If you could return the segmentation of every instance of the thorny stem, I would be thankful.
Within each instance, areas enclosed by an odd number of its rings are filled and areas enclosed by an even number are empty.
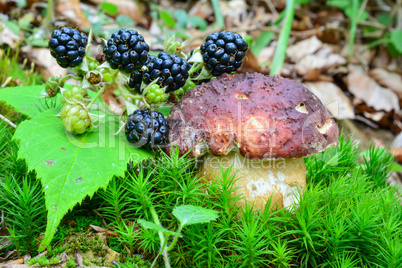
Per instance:
[[[160,238],[161,242],[161,251],[164,258],[165,266],[166,268],[170,268],[170,262],[169,258],[165,249],[166,244],[164,232],[158,231],[158,234]],[[158,216],[153,206],[150,206],[150,210],[151,214],[153,217],[155,224],[161,226]]]
[[[3,122],[5,122],[15,129],[18,127],[12,122],[1,114],[0,115],[0,119],[3,120],[5,121]]]

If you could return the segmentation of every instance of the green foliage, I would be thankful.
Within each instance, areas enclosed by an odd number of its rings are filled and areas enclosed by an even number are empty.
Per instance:
[[[4,178],[0,178],[0,208],[0,212],[2,209],[5,213],[5,217],[14,245],[20,254],[27,254],[25,253],[35,254],[38,250],[37,246],[39,234],[44,230],[46,223],[46,214],[44,197],[41,188],[40,182],[29,176],[25,176],[21,178],[15,178],[12,174],[8,174]]]
[[[85,134],[77,139],[65,132],[60,123],[60,119],[54,116],[59,111],[50,109],[30,120],[20,124],[14,136],[22,145],[19,151],[19,157],[26,159],[30,171],[35,169],[42,182],[46,198],[46,205],[48,212],[48,225],[43,242],[43,247],[49,244],[59,223],[64,214],[76,204],[82,201],[87,195],[92,196],[95,191],[106,186],[109,180],[114,176],[123,176],[127,162],[131,159],[136,162],[150,155],[146,152],[126,146],[123,135],[114,135],[118,128],[114,120],[104,121],[99,128],[90,133]],[[106,135],[101,135],[101,130]]]
[[[9,79],[7,83],[8,86],[13,86],[20,85],[18,86],[27,85],[25,86],[40,84],[42,80],[41,76],[36,72],[34,70],[34,66],[33,64],[26,69],[27,61],[25,61],[20,65],[18,61],[19,52],[12,53],[10,49],[4,50],[0,48],[0,70],[3,70],[0,74],[0,86],[2,85]]]
[[[60,105],[60,101],[55,99],[46,101],[39,99],[40,94],[44,87],[43,85],[36,85],[38,86],[16,87],[12,87],[0,89],[0,101],[6,102],[6,104],[10,105],[14,108],[16,112],[20,113],[32,118],[48,108],[52,108],[56,107]]]

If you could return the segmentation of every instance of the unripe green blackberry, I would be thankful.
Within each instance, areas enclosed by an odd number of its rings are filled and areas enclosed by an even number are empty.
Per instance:
[[[70,88],[65,90],[64,91],[62,95],[61,102],[63,104],[74,102],[81,102],[85,104],[89,103],[89,98],[86,89],[83,88],[78,86],[74,86]]]
[[[181,97],[185,93],[189,91],[195,87],[197,85],[191,80],[187,80],[185,85],[179,89],[180,90],[175,91],[176,96]]]
[[[166,95],[163,89],[158,86],[160,85],[154,84],[150,86],[150,87],[146,94],[146,98],[148,103],[152,103],[157,104],[161,103],[166,100]]]
[[[78,104],[65,104],[62,108],[61,114],[62,122],[63,125],[67,131],[74,135],[83,133],[88,129],[90,128],[91,122],[90,117],[87,111],[82,105]]]

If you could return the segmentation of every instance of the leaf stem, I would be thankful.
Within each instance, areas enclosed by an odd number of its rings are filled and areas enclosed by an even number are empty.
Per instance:
[[[164,258],[165,266],[166,268],[170,268],[170,261],[166,250],[165,252],[165,248],[167,241],[163,232],[159,231],[158,230],[158,234],[160,238],[161,242],[161,248],[160,253],[161,251]],[[153,217],[155,224],[161,226],[158,216],[153,206],[150,206],[150,210],[151,214]]]
[[[177,235],[175,235],[174,239],[171,244],[168,248],[167,251],[168,251],[172,250],[178,240],[179,237],[182,230],[184,226],[185,225],[180,225],[177,231]]]

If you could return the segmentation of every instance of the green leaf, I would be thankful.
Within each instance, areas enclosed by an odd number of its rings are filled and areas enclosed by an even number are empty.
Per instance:
[[[168,230],[161,226],[149,221],[147,221],[143,219],[138,219],[137,221],[140,225],[146,229],[151,229],[160,232],[162,232],[168,235],[179,235],[178,233]]]
[[[354,10],[352,6],[350,6],[344,9],[344,11],[346,16],[350,18],[359,16],[360,8]],[[368,16],[369,15],[367,11],[364,10],[359,18],[358,22],[362,22],[366,20]]]
[[[18,154],[19,158],[25,159],[29,170],[35,170],[38,178],[40,178],[45,195],[47,212],[47,228],[41,246],[41,251],[50,243],[61,220],[64,215],[87,196],[91,196],[100,188],[105,188],[113,176],[124,176],[128,164],[131,158],[134,164],[152,156],[152,154],[143,150],[131,147],[126,141],[124,131],[114,136],[119,128],[118,118],[107,116],[100,119],[99,126],[92,131],[81,135],[73,136],[65,132],[61,119],[55,115],[61,111],[57,109],[49,109],[30,120],[26,120],[19,125],[14,135],[14,139],[19,141],[20,147]]]
[[[117,6],[114,4],[106,2],[102,2],[100,6],[102,10],[106,13],[110,15],[114,15],[117,14],[118,10],[118,6]]]
[[[270,43],[275,34],[274,32],[269,32],[265,31],[267,32],[262,32],[260,36],[259,36],[254,44],[251,49],[254,55],[256,56],[260,55],[259,54],[262,50],[264,48]]]
[[[48,100],[39,99],[40,93],[42,91],[45,89],[45,85],[38,85],[36,86],[12,87],[0,89],[0,101],[4,101],[16,109],[16,111],[27,116],[31,118],[41,113],[42,108]],[[59,105],[59,98],[50,100],[56,102],[55,105]]]
[[[162,20],[163,20],[166,25],[167,26],[171,28],[174,28],[176,23],[172,16],[171,15],[169,11],[165,10],[160,10],[160,16]]]
[[[20,27],[17,22],[12,21],[8,21],[0,18],[0,22],[3,22],[14,34],[19,35],[20,31]]]
[[[402,172],[402,165],[399,164],[395,162],[392,162],[390,166],[390,171],[395,172]]]
[[[187,25],[188,19],[188,15],[186,11],[182,9],[177,9],[175,10],[174,11],[174,16],[176,19],[177,23],[176,25],[177,27],[185,30]]]
[[[130,17],[123,15],[118,15],[115,20],[119,25],[126,26],[134,26],[135,24],[135,23]]]
[[[158,110],[158,112],[162,113],[163,115],[168,116],[170,113],[170,111],[172,107],[171,105],[165,105],[167,106],[160,107]]]
[[[180,222],[182,226],[200,223],[204,223],[215,220],[219,217],[218,212],[213,210],[203,208],[203,207],[194,206],[190,205],[182,205],[180,206],[175,208],[172,213]]]
[[[352,5],[350,0],[331,0],[327,1],[327,4],[330,5],[343,9],[344,9]]]
[[[192,27],[194,28],[198,28],[203,31],[205,31],[206,30],[208,25],[206,21],[202,18],[198,16],[193,16],[189,18],[189,21]]]
[[[391,32],[390,39],[391,37],[391,41],[395,48],[399,53],[402,53],[402,30],[393,30],[395,31]]]

